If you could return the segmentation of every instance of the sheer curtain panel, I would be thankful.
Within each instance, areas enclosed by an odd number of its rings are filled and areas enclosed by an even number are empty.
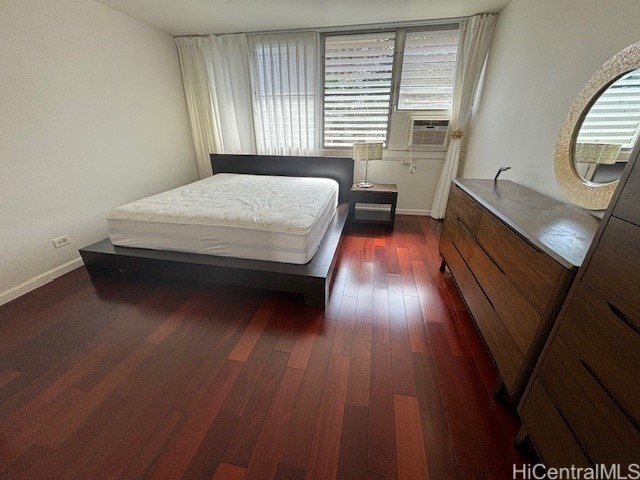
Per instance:
[[[178,48],[185,95],[199,173],[201,179],[212,174],[209,153],[244,153],[251,154],[256,152],[252,108],[248,44],[245,34],[200,37],[179,37],[175,39]]]
[[[222,152],[220,133],[214,122],[212,94],[209,83],[207,71],[204,64],[201,45],[203,38],[194,38],[180,37],[175,39],[178,49],[184,90],[193,142],[194,146],[199,177],[204,178],[213,174],[209,157],[210,153]]]
[[[486,60],[497,16],[494,14],[476,15],[468,20],[463,20],[460,25],[452,108],[450,126],[451,138],[444,164],[438,184],[430,216],[437,219],[444,218],[447,204],[451,181],[457,176],[460,153],[464,135],[469,126],[475,95],[483,67]]]
[[[261,154],[282,155],[319,155],[319,34],[315,32],[300,32],[296,33],[249,35],[249,39],[252,62],[253,105],[257,152]]]
[[[202,39],[204,60],[212,93],[214,117],[221,133],[221,153],[237,153],[252,154],[256,153],[252,106],[248,46],[246,34],[231,34],[216,36],[212,35]]]

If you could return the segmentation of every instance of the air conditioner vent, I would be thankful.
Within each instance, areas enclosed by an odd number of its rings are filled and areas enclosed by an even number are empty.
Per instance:
[[[443,119],[411,118],[411,125],[408,146],[429,147],[445,147],[447,143],[448,135],[449,120]]]

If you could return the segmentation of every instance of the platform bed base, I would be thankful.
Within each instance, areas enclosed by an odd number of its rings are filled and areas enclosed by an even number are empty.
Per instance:
[[[349,158],[211,154],[212,171],[217,174],[224,173],[330,178],[336,180],[339,186],[339,206],[316,253],[309,263],[301,265],[198,254],[113,246],[108,238],[79,250],[90,276],[103,276],[121,270],[127,270],[150,274],[165,275],[199,281],[238,286],[258,288],[304,294],[307,306],[324,307],[327,302],[342,236],[348,218],[350,189],[353,182],[353,160]]]
[[[281,291],[304,294],[305,304],[309,306],[324,308],[327,302],[334,270],[338,256],[338,251],[348,215],[348,203],[340,204],[315,255],[309,263],[301,265],[179,252],[123,247],[114,246],[108,238],[79,250],[88,272],[93,277],[103,277],[122,270],[150,274],[168,276],[204,282]]]

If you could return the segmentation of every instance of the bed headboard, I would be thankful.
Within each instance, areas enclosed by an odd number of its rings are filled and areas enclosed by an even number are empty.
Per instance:
[[[330,178],[338,182],[339,186],[339,202],[349,201],[350,190],[352,186],[354,165],[353,159],[342,157],[275,156],[237,154],[210,154],[212,168],[214,173],[226,173],[249,174],[283,176],[313,177]]]

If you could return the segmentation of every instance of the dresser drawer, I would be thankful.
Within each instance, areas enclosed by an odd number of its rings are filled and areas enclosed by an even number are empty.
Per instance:
[[[615,309],[633,325],[636,331],[640,331],[640,227],[614,217],[611,217],[594,253],[585,270],[583,281],[597,293],[608,300]]]
[[[450,209],[451,212],[474,236],[477,231],[480,220],[482,209],[475,200],[453,183],[450,189],[448,204],[448,210]]]
[[[441,238],[452,245],[448,246],[441,244],[441,251],[447,262],[480,331],[494,359],[509,394],[514,398],[524,387],[522,378],[524,360],[532,347],[534,338],[542,320],[541,316],[537,311],[494,263],[477,243],[470,232],[453,212],[448,207]],[[527,365],[529,370],[534,365]]]
[[[532,384],[530,389],[519,410],[519,414],[526,426],[527,431],[532,438],[547,466],[559,467],[573,465],[584,467],[590,466],[588,462],[568,427],[547,393],[539,381],[535,380]],[[545,439],[539,443],[538,439]]]
[[[467,262],[472,255],[476,247],[476,243],[468,229],[453,213],[452,209],[447,208],[447,216],[444,223],[443,232],[447,232],[451,240],[456,246],[462,257]]]
[[[640,332],[618,317],[611,309],[608,303],[584,284],[580,283],[577,287],[573,298],[563,318],[558,334],[565,344],[591,374],[601,388],[610,396],[614,397],[621,408],[636,424],[640,424],[640,355]],[[640,444],[638,452],[640,456]]]
[[[515,286],[507,276],[480,247],[477,243],[468,241],[468,245],[474,247],[466,259],[480,286],[489,299],[508,333],[525,356],[531,347],[537,330],[540,325],[542,319],[541,315]]]
[[[518,387],[517,380],[525,358],[495,311],[492,305],[472,275],[466,281],[462,286],[461,290],[472,315],[479,330],[490,351],[509,394],[513,395]]]
[[[523,355],[500,320],[491,303],[484,294],[467,265],[456,244],[464,244],[463,228],[457,220],[447,217],[444,224],[439,248],[474,319],[477,326],[493,357],[499,371],[510,393],[511,393],[524,359]]]
[[[563,277],[568,272],[550,257],[525,241],[518,235],[488,212],[483,212],[479,225],[477,237],[478,242],[498,266],[518,289],[541,314],[545,313],[549,305],[555,299],[557,286],[564,281]]]
[[[541,316],[501,270],[494,263],[456,218],[445,222],[449,224],[447,230],[451,231],[451,238],[481,288],[491,303],[505,329],[518,347],[522,354],[526,356],[541,321]]]
[[[640,164],[637,163],[630,174],[613,212],[613,215],[638,225],[640,225],[640,206],[638,202],[640,198]]]
[[[640,433],[630,417],[630,413],[621,407],[618,400],[608,388],[604,378],[594,371],[592,366],[576,354],[567,341],[566,330],[554,338],[540,367],[539,376],[542,385],[560,414],[580,445],[583,451],[592,453],[599,463],[611,464],[637,462],[640,450]],[[635,391],[636,399],[640,393]]]

